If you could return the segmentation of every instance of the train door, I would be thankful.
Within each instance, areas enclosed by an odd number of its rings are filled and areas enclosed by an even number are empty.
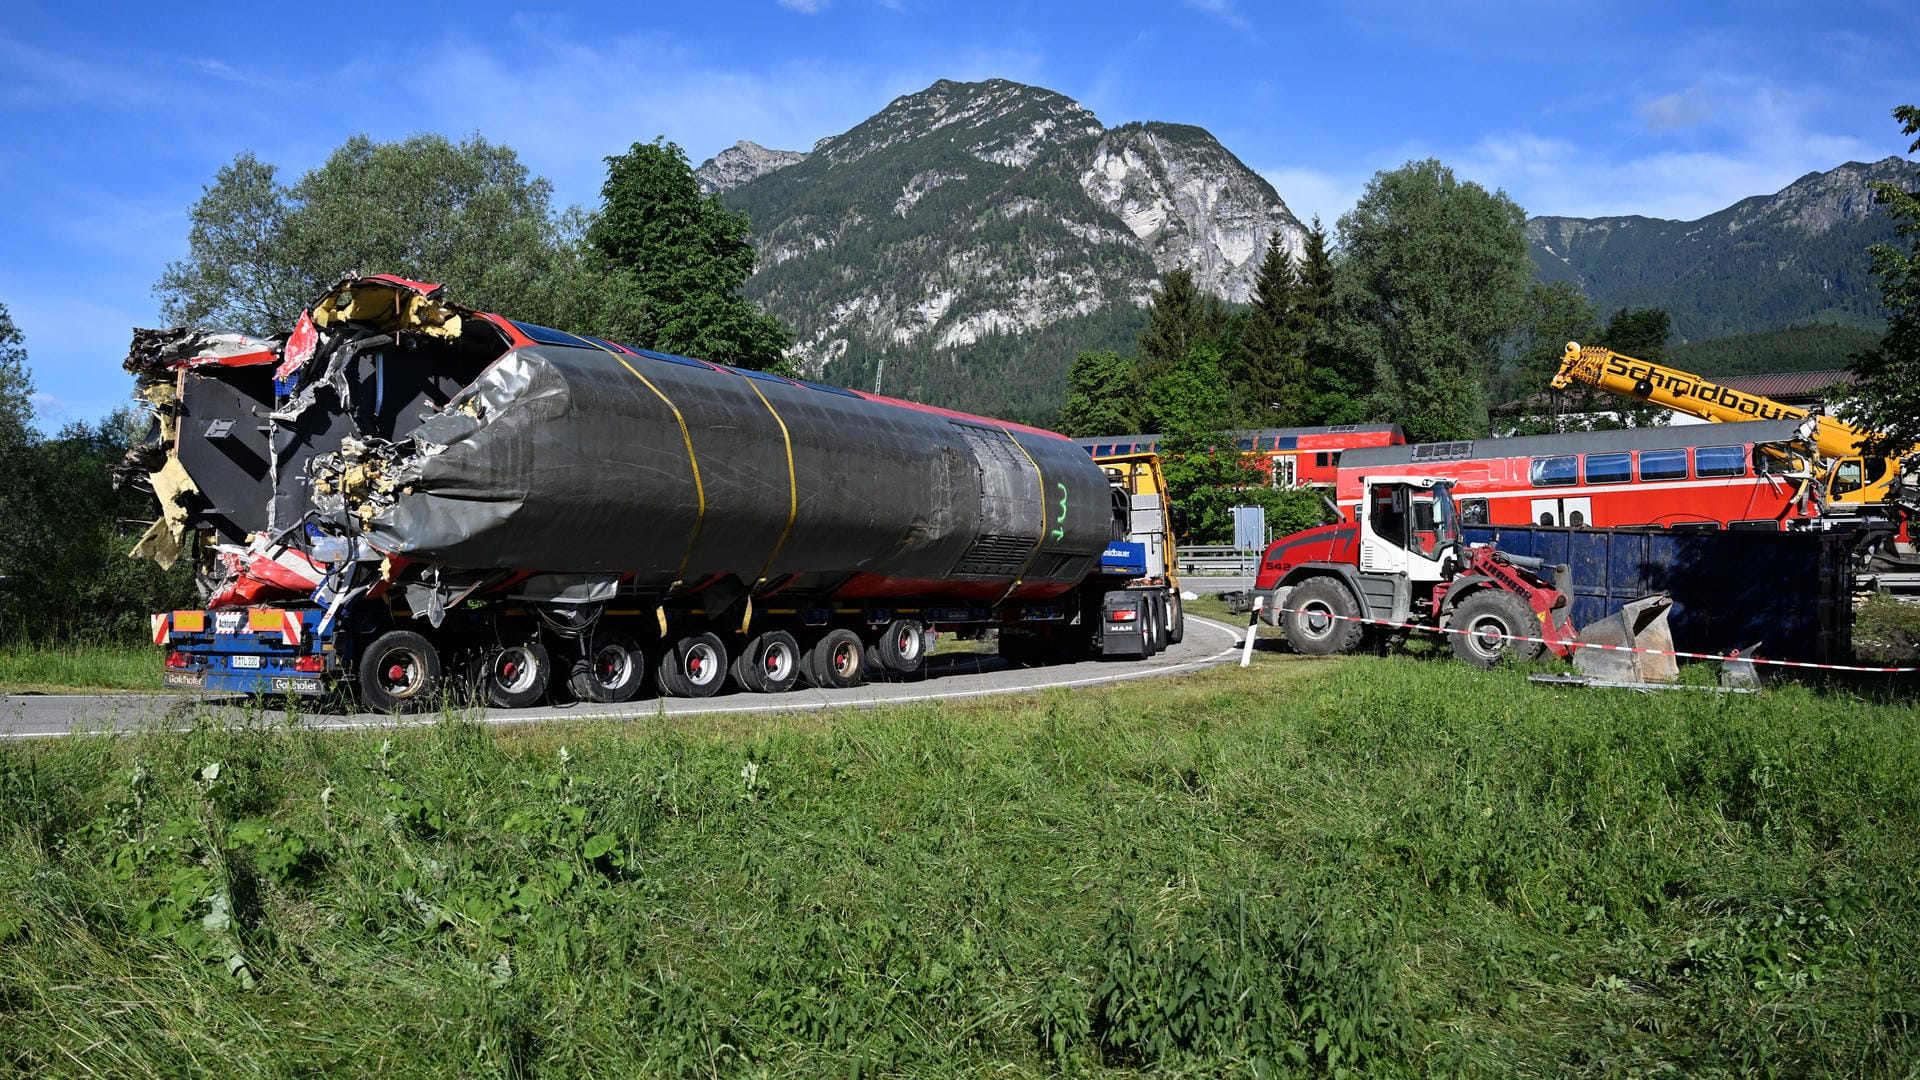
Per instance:
[[[1532,500],[1530,519],[1535,525],[1548,526],[1593,527],[1592,501],[1591,497],[1568,497],[1536,499]]]

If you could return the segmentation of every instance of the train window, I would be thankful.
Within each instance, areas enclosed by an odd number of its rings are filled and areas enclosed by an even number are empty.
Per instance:
[[[1781,531],[1780,523],[1772,519],[1750,519],[1746,520],[1739,520],[1728,523],[1728,529],[1735,531]]]
[[[1482,498],[1470,498],[1461,500],[1459,505],[1460,521],[1461,525],[1485,525],[1489,523],[1489,500]]]
[[[1094,447],[1094,456],[1112,456],[1115,447],[1111,444],[1101,444]]]
[[[1607,454],[1588,454],[1585,459],[1585,479],[1588,484],[1626,483],[1632,481],[1632,462],[1630,453],[1611,453]]]
[[[1275,448],[1275,438],[1271,436],[1264,436],[1259,438],[1257,445],[1257,449],[1262,452],[1272,452]]]
[[[1577,458],[1571,455],[1554,457],[1536,458],[1531,461],[1530,476],[1532,484],[1537,487],[1552,486],[1566,486],[1575,484],[1577,480]]]
[[[1252,452],[1254,449],[1254,440],[1251,438],[1241,438],[1236,440],[1236,448],[1242,452]]]
[[[1687,475],[1687,450],[1682,448],[1640,451],[1640,480],[1647,481],[1685,479]]]
[[[1735,477],[1744,475],[1746,466],[1746,449],[1741,446],[1704,446],[1694,449],[1696,474],[1700,477]]]

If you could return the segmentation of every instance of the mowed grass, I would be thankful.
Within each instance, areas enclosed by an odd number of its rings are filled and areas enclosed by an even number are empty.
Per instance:
[[[0,746],[0,1071],[35,1076],[240,1076],[1461,1075],[1909,1076],[1920,1067],[1920,766],[1911,698],[1780,686],[1756,696],[1556,690],[1527,683],[1524,673],[1402,657],[1313,661],[1261,652],[1250,669],[997,701],[779,717],[671,718],[500,729],[461,720],[362,734],[289,730],[263,721]]]
[[[52,693],[107,690],[160,692],[164,651],[148,643],[55,643],[17,642],[0,646],[0,693]]]

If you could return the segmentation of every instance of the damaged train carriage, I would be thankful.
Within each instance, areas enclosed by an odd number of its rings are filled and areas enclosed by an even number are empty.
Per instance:
[[[163,513],[135,551],[165,561],[194,557],[207,608],[154,616],[172,685],[227,691],[319,692],[345,681],[374,709],[399,709],[431,699],[444,672],[471,679],[484,701],[507,708],[535,703],[554,685],[593,701],[631,700],[651,673],[661,694],[704,697],[729,681],[749,691],[858,684],[869,667],[916,671],[933,630],[1008,626],[1007,638],[1066,652],[1101,647],[1104,607],[1116,593],[1178,634],[1178,604],[1162,565],[1146,566],[1142,551],[1162,552],[1164,536],[1130,536],[1132,498],[1076,445],[1050,432],[577,336],[461,307],[432,285],[379,275],[344,279],[311,307],[283,342],[193,330],[137,331],[127,364],[157,418],[153,438],[130,455],[127,470],[152,484]],[[1165,514],[1142,515],[1146,528],[1164,530]]]

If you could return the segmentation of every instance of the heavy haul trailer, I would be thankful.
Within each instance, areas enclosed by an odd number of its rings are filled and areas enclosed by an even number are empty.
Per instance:
[[[127,472],[152,484],[163,513],[136,550],[164,562],[191,553],[207,598],[205,609],[155,615],[154,641],[167,647],[167,683],[212,691],[320,693],[343,683],[381,711],[430,702],[448,675],[500,708],[534,704],[553,686],[592,701],[630,701],[649,680],[664,695],[708,696],[730,683],[752,692],[857,685],[872,668],[908,673],[921,667],[932,631],[1001,629],[1024,655],[1103,653],[1110,593],[1163,621],[1162,644],[1178,624],[1177,585],[1144,556],[1165,546],[1165,514],[1134,514],[1137,494],[1071,442],[1052,432],[554,331],[452,304],[440,287],[382,275],[342,280],[308,310],[285,340],[191,331],[137,331],[128,364],[157,420],[153,437],[130,455]]]

